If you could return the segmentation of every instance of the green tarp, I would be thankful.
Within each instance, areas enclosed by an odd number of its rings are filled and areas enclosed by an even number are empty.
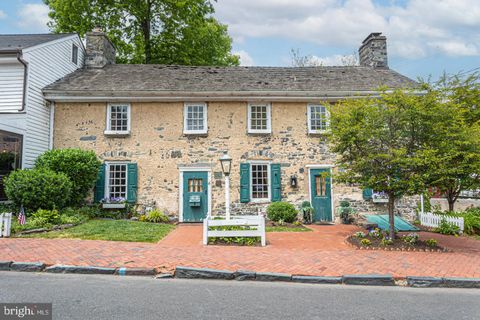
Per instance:
[[[380,229],[384,230],[388,230],[389,228],[389,219],[388,215],[367,215],[367,222],[377,224]],[[418,231],[419,229],[411,224],[405,220],[397,216],[396,215],[394,219],[395,231]]]

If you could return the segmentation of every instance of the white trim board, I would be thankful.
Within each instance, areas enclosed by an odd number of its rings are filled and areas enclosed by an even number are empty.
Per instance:
[[[207,209],[207,217],[211,216],[212,208],[212,187],[211,183],[212,179],[212,167],[179,167],[179,200],[178,198],[179,204],[179,222],[183,222],[183,185],[184,187],[183,180],[183,172],[208,172],[207,186],[208,184],[208,201],[209,203]]]
[[[311,191],[312,191],[311,182],[311,169],[330,169],[330,173],[332,173],[334,165],[324,164],[319,164],[315,165],[306,165],[306,166],[308,170],[308,197],[309,201],[313,208],[312,202]],[[331,192],[330,194],[331,198],[331,217],[332,221],[330,222],[335,222],[334,203],[333,182],[333,178],[334,177],[330,176]]]

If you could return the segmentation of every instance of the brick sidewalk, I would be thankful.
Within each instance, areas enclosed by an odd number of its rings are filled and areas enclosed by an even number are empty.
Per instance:
[[[155,267],[166,270],[172,270],[176,265],[231,270],[238,269],[312,275],[321,275],[366,274],[373,273],[384,274],[389,273],[397,277],[403,277],[409,275],[447,277],[480,277],[480,241],[468,239],[456,239],[467,243],[456,247],[455,252],[443,253],[373,251],[354,250],[344,242],[345,237],[354,231],[356,227],[343,225],[329,226],[312,226],[314,232],[294,233],[267,233],[267,239],[270,244],[266,247],[243,247],[205,246],[201,245],[202,229],[200,225],[182,225],[157,244],[117,242],[67,239],[22,239],[16,238],[0,239],[0,260],[29,261],[39,261],[50,264],[106,266]],[[440,244],[446,239],[440,238]]]

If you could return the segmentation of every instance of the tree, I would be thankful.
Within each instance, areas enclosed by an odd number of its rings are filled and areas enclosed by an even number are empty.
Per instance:
[[[431,102],[427,111],[431,113],[429,117],[432,122],[432,129],[431,136],[427,143],[430,152],[431,166],[428,174],[429,184],[444,193],[449,205],[449,211],[454,211],[454,205],[462,191],[480,188],[480,83],[478,74],[474,74],[464,77],[459,75],[451,76],[444,75],[440,80],[432,84],[424,84],[428,91],[426,96]]]
[[[191,0],[187,1],[165,0],[43,0],[50,8],[49,16],[52,20],[48,26],[55,32],[76,32],[82,37],[96,26],[101,26],[117,48],[117,61],[121,63],[150,63],[194,65],[239,65],[239,57],[231,54],[231,45],[232,41],[227,32],[227,28],[212,17],[214,10],[211,0]]]
[[[343,170],[338,177],[340,181],[357,184],[361,187],[385,192],[388,196],[388,210],[390,226],[390,237],[394,239],[394,222],[395,200],[405,195],[415,195],[424,189],[426,158],[427,153],[422,151],[422,143],[428,134],[429,126],[423,126],[425,104],[420,97],[407,91],[397,90],[392,92],[383,91],[378,98],[352,99],[345,100],[330,108],[331,150],[338,154],[338,165]]]

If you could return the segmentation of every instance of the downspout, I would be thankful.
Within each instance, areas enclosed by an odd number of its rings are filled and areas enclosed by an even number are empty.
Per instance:
[[[49,150],[52,150],[53,148],[54,138],[53,140],[54,130],[54,119],[55,107],[55,103],[56,102],[52,101],[50,103],[50,117],[49,136]]]
[[[19,112],[23,112],[25,110],[25,106],[27,90],[27,86],[28,68],[28,62],[26,62],[22,57],[22,53],[20,49],[18,52],[17,50],[17,59],[24,67],[24,80],[23,87],[22,104],[21,108],[19,111]]]

